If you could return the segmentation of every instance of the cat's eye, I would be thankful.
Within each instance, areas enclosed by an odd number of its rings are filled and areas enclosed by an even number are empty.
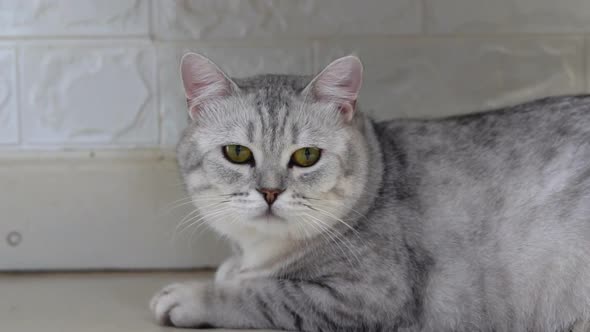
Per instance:
[[[321,150],[317,148],[313,147],[307,147],[296,150],[292,155],[290,164],[302,167],[309,167],[315,164],[319,159],[321,155]]]
[[[229,161],[233,163],[240,164],[250,163],[253,161],[253,157],[252,153],[250,149],[244,146],[240,145],[227,145],[223,147],[223,151],[224,155]]]

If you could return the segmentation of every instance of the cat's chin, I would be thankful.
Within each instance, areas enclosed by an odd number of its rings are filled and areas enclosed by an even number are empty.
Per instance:
[[[298,221],[292,220],[276,214],[260,214],[252,216],[245,216],[239,221],[219,221],[209,224],[213,229],[229,238],[238,242],[242,242],[246,239],[254,238],[261,240],[268,238],[273,239],[298,239],[306,238],[314,235],[315,228],[308,229]]]
[[[278,215],[274,212],[270,210],[266,210],[258,215],[258,216],[251,218],[252,223],[253,222],[262,222],[266,223],[275,222],[279,222],[283,223],[288,221],[284,218]]]

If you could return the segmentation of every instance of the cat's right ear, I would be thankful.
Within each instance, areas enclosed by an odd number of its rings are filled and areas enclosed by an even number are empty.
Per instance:
[[[199,54],[193,53],[187,53],[182,57],[180,69],[185,95],[187,99],[189,115],[194,120],[197,115],[207,104],[230,95],[238,88],[217,65],[207,58]]]

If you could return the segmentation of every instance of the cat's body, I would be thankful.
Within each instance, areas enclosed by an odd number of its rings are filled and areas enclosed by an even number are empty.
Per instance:
[[[497,111],[435,120],[399,120],[375,123],[358,112],[349,120],[327,130],[346,143],[337,158],[342,166],[319,164],[306,174],[276,173],[273,179],[288,189],[282,195],[291,195],[294,203],[308,204],[318,213],[302,212],[302,222],[317,223],[315,235],[310,227],[302,237],[287,227],[283,237],[275,224],[292,220],[231,223],[210,222],[211,226],[235,240],[237,254],[218,269],[215,282],[192,285],[171,285],[153,299],[152,307],[159,319],[180,326],[211,326],[237,328],[269,328],[314,331],[563,331],[590,319],[590,96],[548,98]],[[179,162],[192,195],[211,185],[202,180],[207,170],[205,153],[197,154],[199,124],[189,127],[179,146]],[[247,137],[260,130],[263,142],[272,134],[277,136],[266,144],[287,138],[295,142],[305,129],[290,125],[291,114],[302,110],[299,106],[275,114],[260,112],[262,128],[248,124],[255,118],[244,118]],[[272,80],[291,83],[291,94],[304,95],[308,80],[290,77],[282,80],[275,76],[239,83],[243,95],[264,95],[261,102],[269,106],[270,91],[285,89]],[[239,186],[242,177],[215,160],[211,162]],[[305,185],[311,176],[323,189],[313,195]],[[331,146],[338,146],[311,125],[307,129]],[[330,170],[338,174],[333,180],[324,180]],[[316,121],[324,128],[330,120],[322,117]],[[261,175],[253,175],[254,181],[272,181]],[[235,168],[245,172],[256,172],[258,161],[250,170]],[[279,110],[286,105],[280,102],[276,106]],[[270,148],[263,156],[273,155]],[[278,93],[274,101],[285,97]],[[277,151],[287,147],[276,145]]]
[[[418,272],[426,274],[423,284],[417,284],[422,303],[421,328],[434,331],[456,330],[519,331],[560,331],[578,319],[589,316],[590,302],[590,96],[544,99],[499,111],[430,121],[393,121],[376,125],[385,162],[383,203],[385,212],[373,212],[386,217],[367,217],[381,222],[375,226],[375,231],[391,230],[388,238],[405,237],[408,242],[418,243],[417,247],[401,247],[401,251],[423,253]],[[391,229],[391,223],[399,223],[398,230]]]

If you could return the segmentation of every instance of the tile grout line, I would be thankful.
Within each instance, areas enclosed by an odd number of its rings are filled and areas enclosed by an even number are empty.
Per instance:
[[[161,91],[159,66],[160,62],[159,50],[157,46],[157,40],[155,32],[155,17],[154,17],[156,2],[153,0],[148,1],[148,41],[154,53],[154,77],[155,81],[154,86],[155,109],[157,124],[157,141],[156,146],[162,149],[163,143],[163,120],[161,112],[162,95]]]
[[[426,1],[428,0],[420,0],[420,12],[419,16],[421,20],[421,31],[420,35],[425,36],[429,35],[428,30],[428,26],[426,18],[427,16],[427,6]]]
[[[147,20],[148,22],[148,39],[152,41],[156,40],[155,39],[154,14],[154,10],[153,6],[155,6],[154,2],[153,0],[149,0],[148,3],[148,10],[147,8],[148,14]]]
[[[15,68],[14,67],[15,90],[16,105],[17,117],[17,145],[20,149],[24,145],[23,134],[23,123],[21,95],[21,68],[20,64],[21,56],[22,51],[20,45],[16,44],[14,46]]]

